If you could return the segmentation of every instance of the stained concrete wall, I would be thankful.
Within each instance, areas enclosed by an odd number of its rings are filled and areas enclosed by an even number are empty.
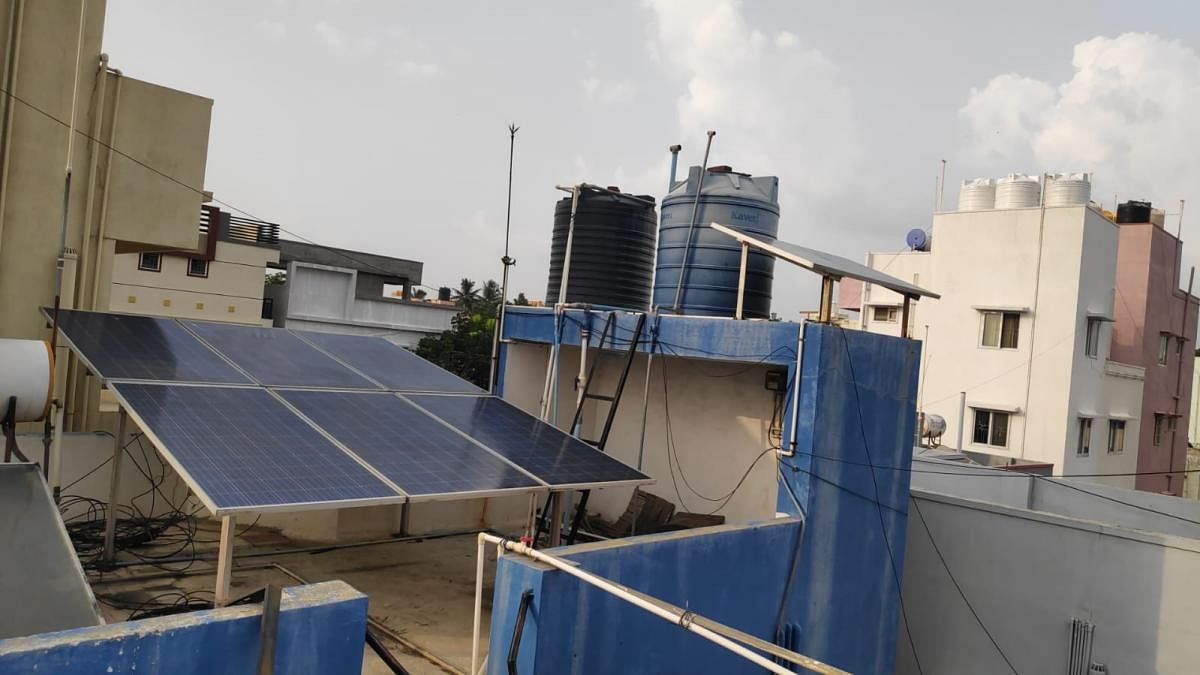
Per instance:
[[[261,605],[248,605],[51,633],[0,641],[0,672],[13,673],[45,672],[66,675],[102,673],[244,674],[256,674],[260,643]],[[274,672],[294,674],[355,674],[361,673],[367,614],[367,597],[340,581],[283,589],[274,659]]]
[[[1096,624],[1092,661],[1106,666],[1109,673],[1192,673],[1200,659],[1200,633],[1194,619],[1200,611],[1200,596],[1192,590],[1200,573],[1200,540],[1103,524],[1086,516],[1073,518],[916,490],[912,493],[917,508],[910,509],[904,583],[905,608],[920,668],[906,639],[897,642],[897,673],[1046,673],[1066,671],[1072,617]],[[966,601],[980,617],[976,621]],[[1010,670],[1000,652],[1013,664]]]

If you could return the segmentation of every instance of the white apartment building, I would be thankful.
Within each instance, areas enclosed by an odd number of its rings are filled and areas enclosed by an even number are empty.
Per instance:
[[[962,449],[997,455],[1013,463],[1050,463],[1056,474],[1134,473],[1136,469],[1144,368],[1107,359],[1113,322],[1119,227],[1093,205],[1070,205],[935,213],[929,250],[867,254],[867,265],[941,294],[940,300],[928,299],[912,305],[909,334],[924,341],[918,409],[945,418],[947,426],[942,445],[956,446],[962,417]],[[899,336],[902,298],[888,290],[866,284],[862,289],[859,321],[862,329]],[[1133,488],[1133,477],[1112,477],[1102,481]],[[843,308],[851,308],[843,292]]]
[[[263,319],[264,276],[267,266],[279,263],[278,225],[238,218],[210,206],[205,206],[200,221],[200,247],[199,251],[151,250],[116,254],[113,266],[110,308],[118,312],[271,326],[271,319]]]

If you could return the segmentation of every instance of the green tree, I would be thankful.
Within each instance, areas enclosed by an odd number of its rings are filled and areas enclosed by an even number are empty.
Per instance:
[[[493,281],[489,281],[478,288],[473,280],[463,278],[453,297],[461,310],[453,319],[451,329],[440,334],[422,338],[414,350],[416,354],[461,377],[483,388],[487,387],[489,379],[493,333],[496,323],[496,310],[500,301],[500,287]]]
[[[282,285],[286,283],[286,272],[281,271],[265,274],[265,286]]]
[[[512,302],[513,305],[518,306],[529,306],[529,302],[527,298],[523,292],[519,292],[515,299]]]

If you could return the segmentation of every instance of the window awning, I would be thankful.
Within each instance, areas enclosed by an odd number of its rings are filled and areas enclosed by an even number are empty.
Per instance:
[[[1021,411],[1021,407],[1008,404],[992,403],[973,401],[968,401],[966,406],[975,409],[986,410],[1019,414]]]
[[[981,312],[1000,312],[1031,313],[1031,308],[1027,306],[1005,305],[973,305],[971,308]]]

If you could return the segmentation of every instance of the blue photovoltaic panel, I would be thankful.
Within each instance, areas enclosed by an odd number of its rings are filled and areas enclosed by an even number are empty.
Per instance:
[[[171,456],[219,510],[254,509],[246,508],[321,503],[336,509],[338,502],[375,499],[401,502],[403,497],[292,412],[264,389],[123,383],[113,387],[148,431],[161,443],[161,449]]]
[[[95,370],[97,375],[105,379],[137,379],[235,384],[249,384],[250,381],[172,319],[70,310],[59,310],[59,328],[79,353]]]
[[[378,390],[378,387],[284,329],[210,322],[185,321],[186,326],[200,335],[203,339],[265,386],[303,386]]]
[[[456,427],[552,486],[565,485],[600,484],[610,482],[635,481],[650,482],[647,476],[495,397],[484,397],[410,394],[404,396]]]
[[[297,331],[302,337],[380,383],[390,390],[404,391],[455,393],[484,393],[477,386],[380,337]]]
[[[393,394],[385,393],[310,391],[280,391],[285,399],[336,439],[411,496],[432,495],[540,487],[539,483],[489,451]]]

